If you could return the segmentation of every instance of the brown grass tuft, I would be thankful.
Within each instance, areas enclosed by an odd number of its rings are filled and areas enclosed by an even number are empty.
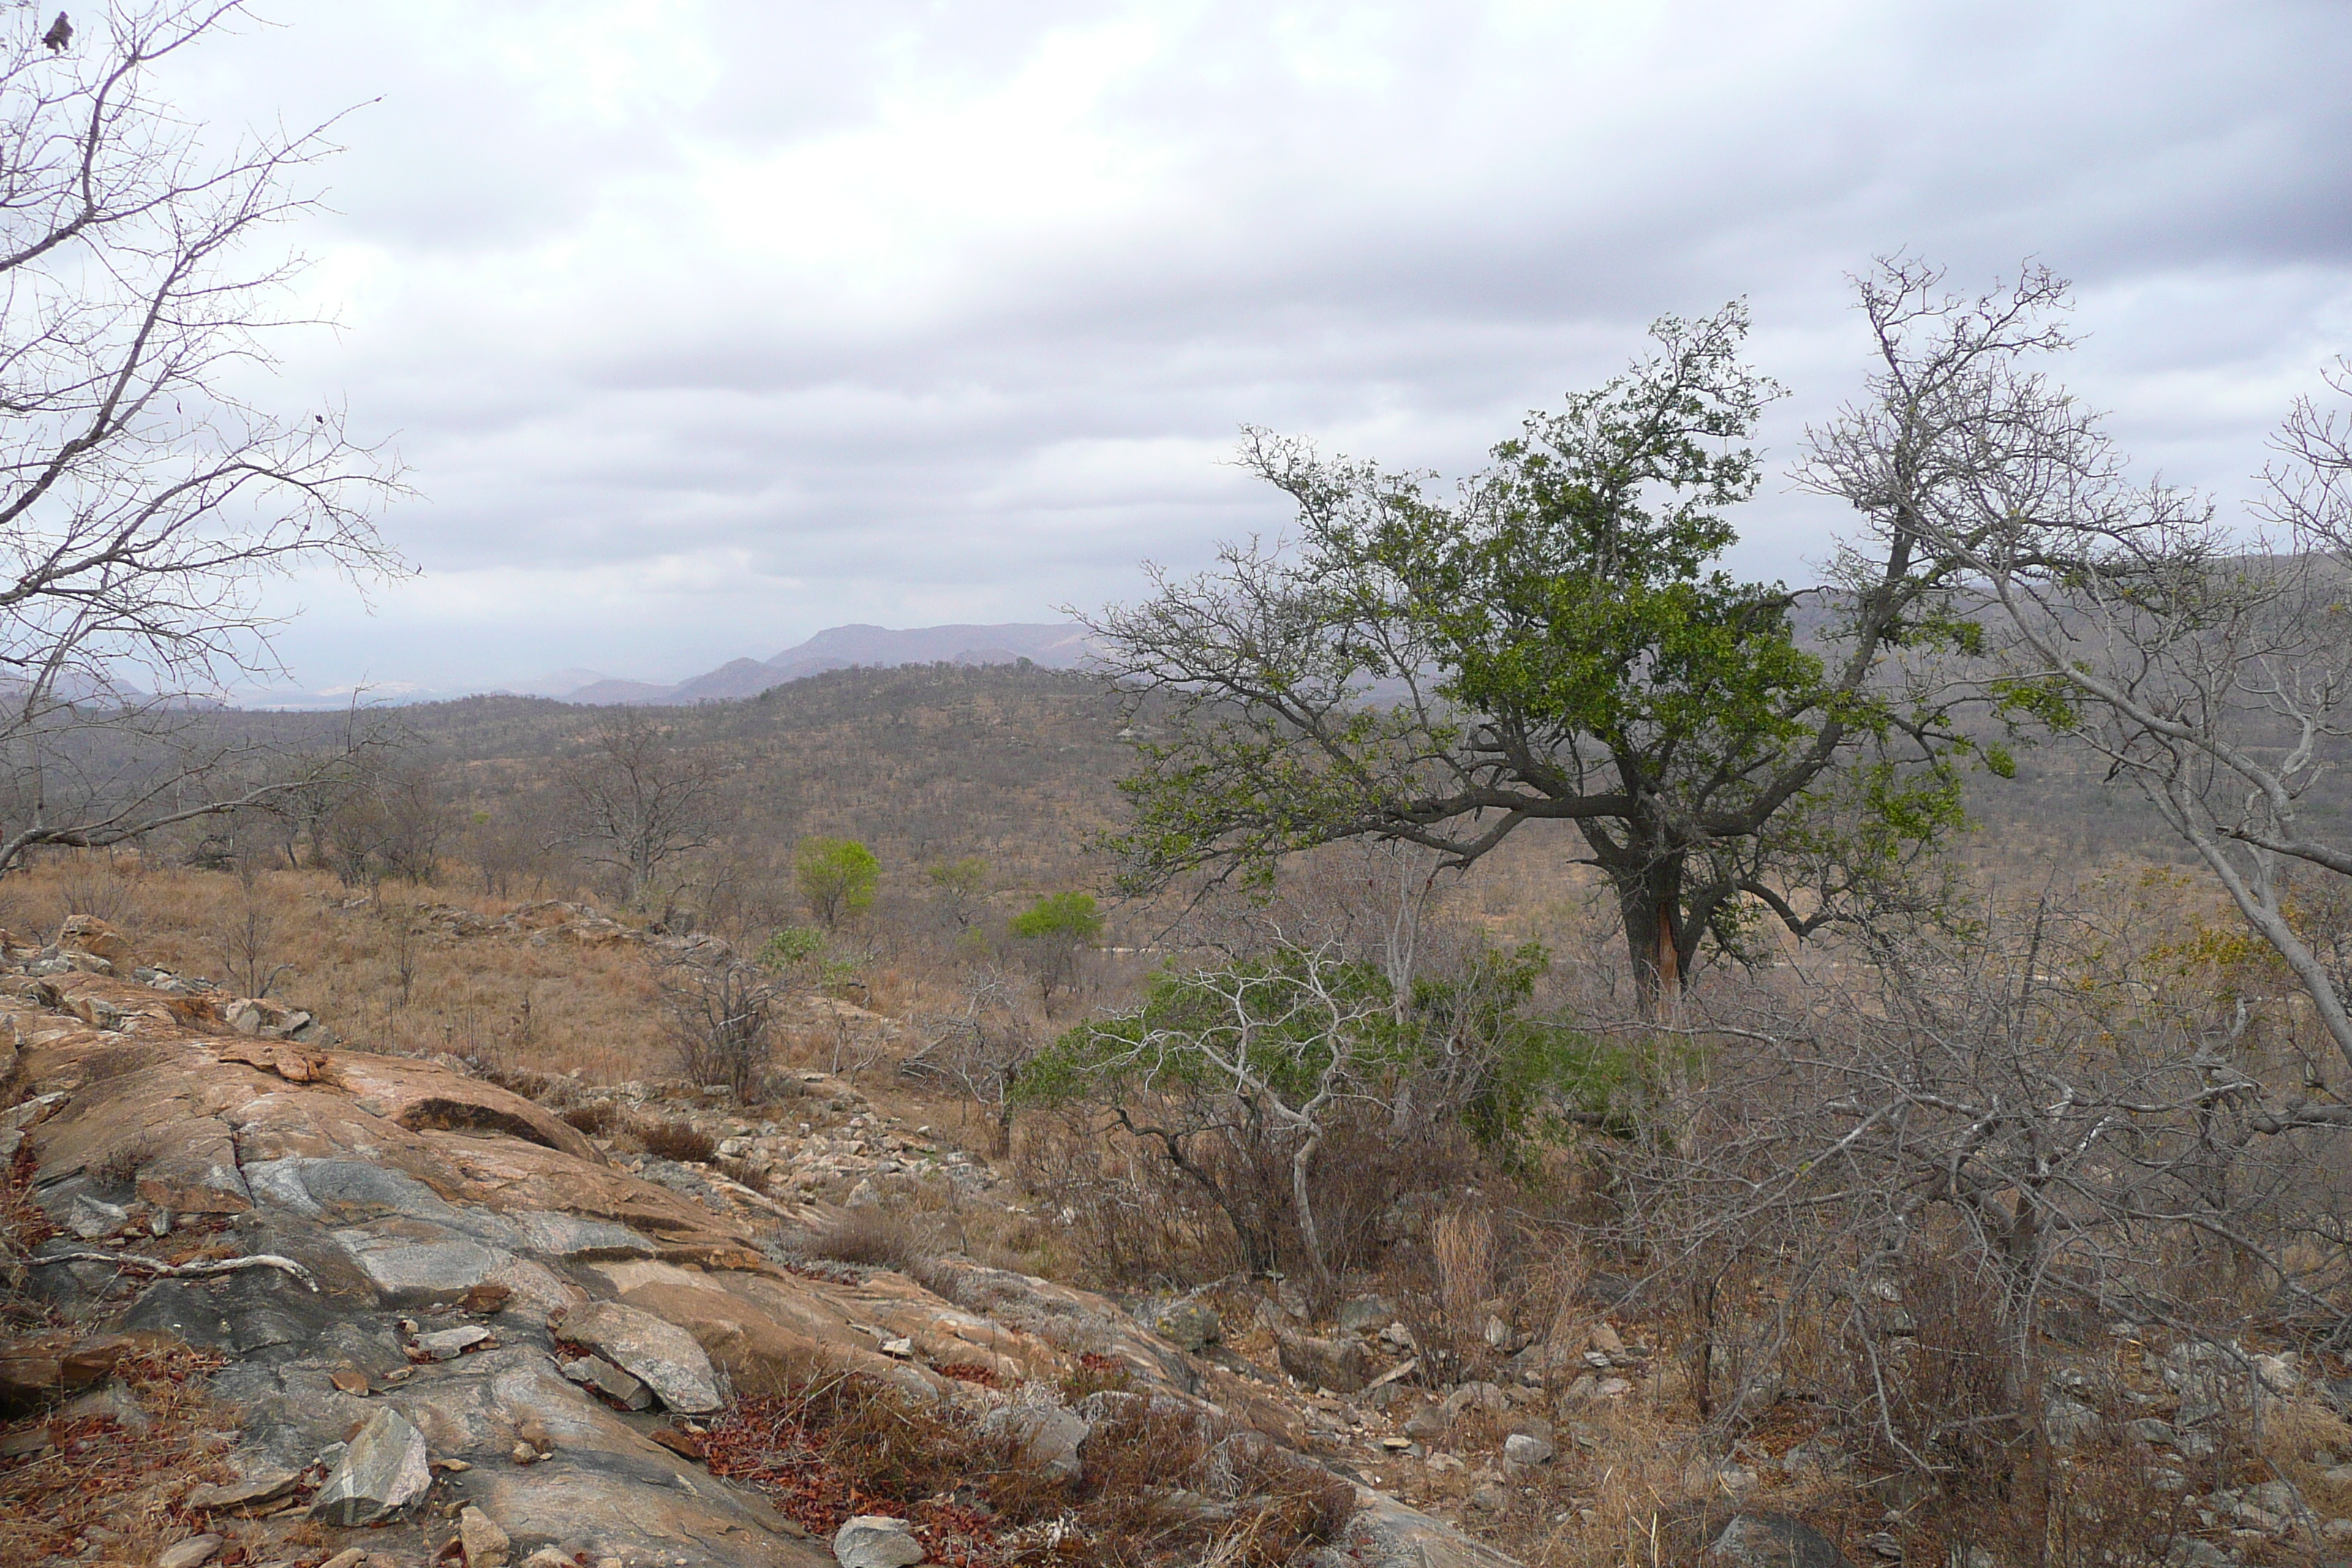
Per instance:
[[[576,1130],[591,1136],[605,1136],[625,1125],[625,1118],[620,1108],[610,1100],[593,1100],[563,1111],[561,1119]]]
[[[850,1210],[828,1226],[810,1234],[803,1248],[807,1256],[856,1265],[907,1272],[918,1266],[928,1251],[913,1230],[901,1220],[874,1209]]]
[[[709,1163],[717,1156],[717,1141],[689,1122],[680,1120],[639,1122],[631,1130],[647,1154],[682,1163]]]

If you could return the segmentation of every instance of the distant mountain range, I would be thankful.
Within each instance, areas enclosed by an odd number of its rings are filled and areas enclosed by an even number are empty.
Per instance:
[[[745,699],[782,684],[834,669],[943,662],[969,665],[1007,664],[1025,658],[1047,668],[1072,668],[1086,661],[1091,650],[1091,634],[1076,624],[956,625],[897,630],[863,624],[830,628],[763,661],[741,658],[681,682],[663,684],[608,677],[585,669],[562,670],[509,689],[586,705],[680,705]]]
[[[740,658],[685,681],[667,684],[617,678],[585,668],[564,668],[530,679],[441,688],[390,680],[311,691],[280,689],[233,697],[230,705],[247,709],[299,710],[437,702],[488,692],[544,697],[585,705],[689,704],[744,699],[785,683],[838,668],[946,662],[969,665],[1010,664],[1024,658],[1051,668],[1075,668],[1087,662],[1092,655],[1092,635],[1080,625],[1013,623],[893,629],[863,624],[832,627],[764,661]]]

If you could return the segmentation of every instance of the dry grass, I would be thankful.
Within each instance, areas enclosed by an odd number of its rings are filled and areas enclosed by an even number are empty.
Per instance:
[[[45,859],[0,887],[0,923],[55,929],[50,914],[94,902],[119,909],[141,963],[229,984],[229,964],[279,971],[271,994],[321,1017],[349,1047],[419,1055],[446,1053],[496,1069],[556,1075],[577,1070],[594,1082],[646,1077],[643,1046],[656,996],[653,974],[635,943],[593,945],[509,933],[461,936],[425,919],[424,906],[447,903],[495,917],[514,908],[512,901],[478,900],[435,888],[388,885],[375,901],[358,898],[323,872],[268,871],[256,878],[256,892],[274,910],[265,948],[254,954],[230,953],[228,938],[249,935],[236,916],[242,889],[230,873],[150,866],[134,856],[70,856]]]
[[[149,1417],[145,1429],[133,1431],[104,1414],[64,1418],[37,1416],[0,1426],[0,1433],[16,1434],[45,1426],[50,1446],[19,1458],[0,1460],[0,1533],[14,1562],[30,1563],[96,1544],[109,1562],[150,1562],[161,1546],[188,1532],[175,1514],[178,1500],[193,1484],[221,1477],[212,1433],[224,1420],[202,1391],[202,1381],[224,1362],[217,1354],[184,1351],[127,1358],[117,1365],[115,1380],[121,1395],[136,1403]]]
[[[634,1138],[646,1152],[658,1158],[684,1163],[709,1163],[717,1156],[718,1142],[712,1136],[686,1121],[663,1119],[635,1121],[629,1129]]]
[[[1353,1489],[1318,1468],[1275,1448],[1255,1434],[1229,1431],[1202,1409],[1171,1401],[1122,1396],[1096,1421],[1075,1480],[1046,1475],[1010,1432],[989,1433],[973,1409],[928,1401],[877,1380],[852,1376],[799,1385],[771,1398],[740,1401],[711,1424],[708,1459],[713,1472],[755,1486],[814,1533],[830,1533],[852,1511],[890,1511],[915,1521],[932,1560],[990,1568],[1081,1560],[1112,1568],[1189,1568],[1202,1563],[1276,1568],[1342,1527],[1353,1508]]]
[[[877,1209],[849,1210],[826,1227],[810,1234],[802,1246],[806,1256],[859,1266],[909,1272],[932,1251],[905,1221]]]
[[[625,1112],[611,1100],[593,1100],[562,1111],[562,1119],[575,1129],[593,1137],[607,1136],[625,1124]]]

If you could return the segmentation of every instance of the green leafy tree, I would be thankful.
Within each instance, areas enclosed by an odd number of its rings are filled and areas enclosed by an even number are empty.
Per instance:
[[[1045,999],[1074,984],[1082,953],[1098,942],[1106,924],[1094,898],[1082,890],[1045,896],[1008,923],[1012,935],[1022,942],[1024,958]]]
[[[802,839],[796,847],[794,864],[796,884],[811,913],[828,931],[835,929],[842,919],[870,908],[878,887],[880,862],[866,846],[854,839],[812,837]]]
[[[759,963],[772,970],[781,973],[792,970],[819,956],[824,950],[825,939],[823,931],[810,927],[783,927],[773,931],[762,947],[758,956]]]
[[[1307,443],[1251,431],[1242,462],[1297,505],[1297,549],[1227,546],[1213,572],[1186,582],[1155,574],[1156,596],[1092,622],[1112,671],[1137,700],[1156,703],[1163,739],[1140,746],[1130,829],[1110,840],[1130,889],[1159,889],[1190,872],[1262,874],[1283,853],[1354,837],[1410,841],[1466,867],[1530,821],[1570,822],[1612,889],[1644,1006],[1666,1005],[1708,944],[1736,952],[1766,911],[1802,937],[1875,900],[1909,896],[1907,868],[1961,820],[1958,735],[1937,690],[1890,655],[1967,640],[1971,629],[1946,607],[1946,566],[1899,521],[1865,550],[1842,555],[1835,591],[1808,600],[1780,584],[1738,581],[1717,563],[1736,537],[1729,513],[1757,488],[1761,461],[1747,442],[1776,387],[1740,361],[1746,311],[1735,303],[1707,321],[1656,322],[1657,352],[1558,413],[1538,413],[1449,500],[1424,476],[1319,457]]]
[[[1034,940],[1059,939],[1077,942],[1092,942],[1100,937],[1105,924],[1095,898],[1080,890],[1041,897],[1029,910],[1011,920],[1010,926],[1014,936]]]

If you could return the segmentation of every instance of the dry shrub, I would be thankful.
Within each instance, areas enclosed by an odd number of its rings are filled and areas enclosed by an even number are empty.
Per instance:
[[[1087,1352],[1077,1355],[1076,1366],[1060,1380],[1059,1388],[1065,1400],[1074,1405],[1095,1394],[1106,1392],[1128,1393],[1133,1383],[1132,1370],[1123,1359],[1115,1355],[1097,1352]]]
[[[1484,1210],[1457,1206],[1439,1215],[1426,1249],[1408,1248],[1399,1257],[1391,1277],[1401,1312],[1423,1356],[1424,1381],[1455,1382],[1470,1376],[1496,1353],[1483,1336],[1488,1304],[1496,1291],[1498,1238],[1490,1217]]]
[[[859,1495],[897,1499],[910,1503],[954,1489],[974,1477],[1016,1467],[1017,1458],[1009,1440],[984,1436],[961,1412],[919,1398],[877,1379],[847,1375],[803,1389],[793,1418],[817,1436],[822,1455]]]
[[[886,1505],[889,1510],[910,1514],[920,1502],[1020,1468],[1011,1439],[982,1434],[971,1414],[950,1404],[932,1403],[876,1378],[845,1375],[788,1387],[775,1395],[740,1398],[709,1424],[706,1459],[712,1473],[758,1486],[785,1512],[816,1533],[829,1536],[849,1515]]]
[[[89,1171],[91,1177],[101,1188],[128,1187],[134,1184],[140,1172],[162,1152],[163,1146],[162,1138],[153,1132],[142,1131],[118,1143]]]
[[[1243,1264],[1228,1224],[1200,1191],[1166,1169],[1164,1163],[1136,1140],[1100,1137],[1082,1114],[1035,1117],[1024,1129],[1017,1149],[1016,1170],[1069,1247],[1080,1282],[1112,1287],[1137,1285],[1184,1286],[1230,1274]]]
[[[32,1191],[38,1166],[36,1151],[29,1138],[20,1144],[12,1161],[0,1173],[0,1317],[20,1322],[38,1321],[45,1310],[26,1299],[25,1290],[29,1272],[24,1259],[58,1232],[46,1213],[33,1199]]]
[[[1315,1464],[1279,1449],[1256,1432],[1233,1429],[1207,1410],[1177,1400],[1130,1394],[1106,1397],[1081,1453],[1082,1471],[1075,1482],[1048,1476],[1024,1454],[1013,1432],[987,1433],[977,1412],[865,1376],[845,1375],[793,1386],[773,1397],[740,1399],[710,1423],[707,1458],[712,1473],[759,1487],[785,1512],[816,1533],[829,1534],[852,1512],[890,1511],[914,1520],[932,1558],[992,1568],[1082,1561],[1112,1568],[1191,1568],[1202,1563],[1275,1568],[1339,1531],[1354,1510],[1354,1489]]]
[[[625,1118],[620,1107],[611,1100],[592,1100],[562,1112],[562,1120],[581,1132],[593,1136],[605,1136],[625,1124]]]
[[[1147,1564],[1217,1563],[1253,1568],[1283,1568],[1311,1545],[1330,1540],[1345,1524],[1356,1507],[1354,1489],[1318,1465],[1281,1449],[1255,1431],[1229,1429],[1206,1412],[1163,1398],[1132,1395],[1110,1400],[1085,1445],[1076,1517],[1090,1538],[1091,1560],[1116,1568],[1143,1568]]]
[[[528,1100],[537,1101],[545,1099],[561,1080],[543,1073],[507,1064],[478,1062],[472,1064],[482,1080]]]
[[[1483,1164],[1475,1145],[1459,1127],[1443,1123],[1405,1137],[1395,1136],[1382,1120],[1344,1121],[1331,1131],[1317,1159],[1310,1182],[1310,1196],[1328,1264],[1338,1272],[1376,1268],[1398,1239],[1382,1222],[1402,1201],[1419,1198],[1433,1209],[1440,1201],[1433,1196],[1480,1185],[1494,1173]]]
[[[756,1193],[767,1195],[772,1192],[771,1174],[765,1167],[757,1168],[741,1161],[720,1159],[718,1167],[719,1174]]]
[[[2011,1325],[2005,1320],[2000,1282],[1963,1258],[1925,1250],[1896,1278],[1895,1300],[1881,1300],[1866,1285],[1858,1290],[1847,1313],[1843,1358],[1851,1381],[1844,1401],[1858,1414],[1883,1398],[1883,1419],[1853,1421],[1873,1463],[1893,1468],[1927,1470],[1985,1485],[2005,1485],[2021,1455],[2028,1424],[2019,1416],[2016,1390],[2033,1386],[2032,1370],[2020,1363]]]
[[[706,1163],[717,1157],[717,1140],[683,1119],[641,1121],[631,1129],[646,1152],[655,1157],[682,1163]]]
[[[901,1220],[875,1209],[852,1209],[824,1228],[811,1233],[802,1246],[805,1256],[865,1267],[908,1272],[917,1267],[929,1250],[912,1229]]]
[[[2032,1562],[2052,1568],[2155,1568],[2165,1562],[2177,1538],[2197,1531],[2197,1520],[2180,1494],[2158,1487],[2162,1471],[2147,1449],[2136,1444],[2111,1441],[2071,1450],[2060,1463],[2026,1464],[1996,1486],[1948,1489],[1915,1518],[1905,1554],[1910,1559],[1967,1563],[1976,1552],[1989,1552],[2000,1562]]]
[[[1482,1210],[1456,1208],[1441,1216],[1433,1241],[1439,1300],[1449,1320],[1466,1323],[1477,1311],[1478,1306],[1494,1295],[1495,1234],[1491,1218]]]
[[[757,965],[738,961],[724,948],[676,952],[657,960],[659,993],[670,1042],[688,1078],[698,1086],[720,1086],[738,1098],[746,1098],[767,1072],[777,1016],[796,983]]]

